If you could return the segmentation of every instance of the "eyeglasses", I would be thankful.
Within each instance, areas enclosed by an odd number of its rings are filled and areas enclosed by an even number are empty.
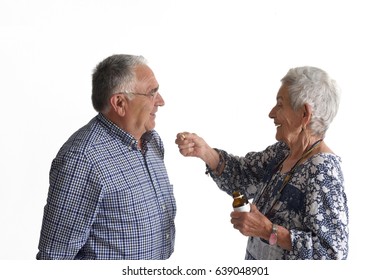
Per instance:
[[[126,91],[122,92],[128,95],[138,95],[142,96],[151,97],[153,99],[157,96],[159,89],[158,87],[154,89],[151,92],[147,93],[137,93],[131,92],[124,90]]]

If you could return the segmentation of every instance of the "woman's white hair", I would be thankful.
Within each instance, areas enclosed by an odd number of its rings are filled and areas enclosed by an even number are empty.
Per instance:
[[[340,90],[336,82],[324,71],[315,67],[305,66],[290,69],[286,75],[281,79],[282,83],[288,87],[289,95],[291,101],[291,105],[294,110],[301,108],[305,103],[312,107],[312,117],[309,126],[313,134],[325,137],[326,132],[337,113],[339,107],[340,97]]]

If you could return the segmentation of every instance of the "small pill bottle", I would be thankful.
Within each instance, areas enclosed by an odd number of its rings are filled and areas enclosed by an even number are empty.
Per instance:
[[[250,205],[246,196],[242,194],[238,191],[234,191],[233,194],[233,202],[232,204],[234,211],[241,212],[250,212]]]

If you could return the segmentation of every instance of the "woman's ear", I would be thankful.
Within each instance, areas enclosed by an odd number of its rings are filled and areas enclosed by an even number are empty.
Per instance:
[[[115,94],[110,97],[110,104],[114,112],[115,111],[119,116],[123,117],[125,114],[126,110],[126,106],[127,102],[126,97],[124,94]]]
[[[312,114],[312,108],[309,104],[305,103],[303,107],[303,111],[302,122],[303,127],[307,127],[307,126],[310,122]]]

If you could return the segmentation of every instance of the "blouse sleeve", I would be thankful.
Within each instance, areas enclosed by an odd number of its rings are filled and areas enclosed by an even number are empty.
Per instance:
[[[313,158],[312,163],[307,171],[309,178],[309,182],[305,196],[305,205],[303,217],[303,226],[304,230],[290,230],[293,248],[289,256],[300,259],[346,259],[348,254],[348,213],[347,200],[343,185],[344,181],[338,156],[325,157],[319,156]]]
[[[261,182],[266,181],[271,173],[270,169],[282,160],[287,152],[287,146],[281,142],[277,142],[277,143],[268,147],[264,151],[258,152],[250,152],[245,155],[245,157],[234,156],[222,150],[219,150],[225,159],[225,167],[223,172],[220,176],[216,176],[212,173],[209,173],[220,189],[231,195],[234,190],[239,190],[246,195],[249,199],[254,197],[258,190],[259,186],[262,186]]]

